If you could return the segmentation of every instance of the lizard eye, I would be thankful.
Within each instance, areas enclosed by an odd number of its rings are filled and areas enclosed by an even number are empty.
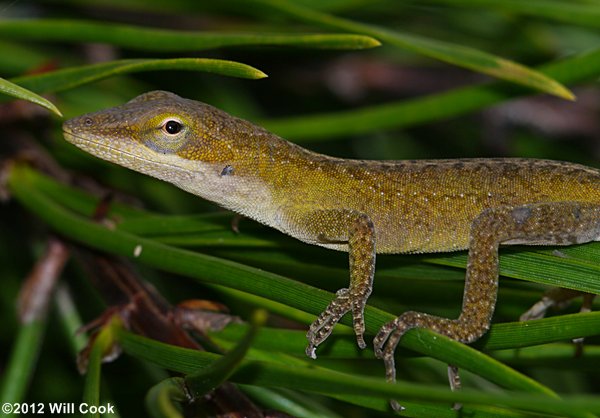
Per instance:
[[[167,134],[174,135],[182,131],[183,125],[179,122],[175,120],[170,120],[165,123],[164,127],[163,127]]]

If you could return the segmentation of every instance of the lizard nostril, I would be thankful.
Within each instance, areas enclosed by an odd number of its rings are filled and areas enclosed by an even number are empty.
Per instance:
[[[84,121],[84,123],[86,127],[90,127],[92,126],[94,122],[93,123],[93,119],[89,118],[86,118]]]

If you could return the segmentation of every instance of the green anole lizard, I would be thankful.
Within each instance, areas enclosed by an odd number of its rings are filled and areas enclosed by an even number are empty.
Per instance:
[[[305,242],[349,253],[350,286],[338,291],[336,297],[309,328],[307,354],[314,359],[316,349],[330,334],[334,326],[344,314],[351,311],[358,345],[365,348],[363,309],[372,290],[376,253],[421,253],[469,250],[462,312],[456,320],[410,311],[383,326],[374,340],[375,354],[384,360],[388,380],[395,380],[394,351],[404,333],[415,327],[428,328],[465,344],[475,341],[487,331],[495,307],[498,283],[498,248],[500,244],[567,245],[600,240],[600,170],[566,162],[513,158],[398,161],[371,161],[334,158],[308,151],[261,128],[203,103],[182,98],[170,92],[154,91],[139,96],[124,105],[71,119],[63,125],[65,139],[98,157],[169,182],[187,191],[272,227]]]

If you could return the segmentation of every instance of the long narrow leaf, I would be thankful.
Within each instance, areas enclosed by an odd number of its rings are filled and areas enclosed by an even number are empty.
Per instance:
[[[272,387],[283,387],[336,394],[369,395],[385,399],[392,398],[431,402],[432,401],[447,403],[458,402],[483,405],[499,405],[550,414],[562,414],[570,416],[587,412],[600,412],[600,401],[594,397],[570,397],[563,400],[542,395],[513,393],[509,394],[489,394],[466,389],[458,392],[450,392],[447,388],[430,385],[407,384],[402,382],[395,384],[388,384],[379,379],[349,375],[320,368],[245,360],[231,379],[236,382]],[[191,373],[200,368],[206,367],[219,358],[217,355],[171,346],[120,330],[118,339],[125,351],[173,370],[185,373]]]
[[[252,325],[248,331],[239,341],[233,349],[219,359],[209,365],[209,366],[194,373],[188,374],[184,379],[187,387],[193,396],[198,397],[205,395],[226,381],[238,367],[244,358],[254,339],[258,331],[259,327],[263,326],[267,317],[266,311],[262,310],[256,312],[253,316]]]
[[[577,247],[567,248],[559,250],[536,250],[534,254],[525,255],[521,252],[501,247],[502,258],[500,262],[500,274],[504,276],[523,279],[552,286],[571,288],[600,295],[600,284],[597,279],[600,275],[600,265],[597,261],[588,261],[577,256]],[[466,254],[450,254],[452,255],[432,256],[424,257],[428,262],[457,267],[465,267],[467,262]],[[600,243],[591,242],[585,246],[598,258],[600,252]]]
[[[200,58],[179,58],[175,59],[135,59],[119,60],[103,63],[69,68],[42,74],[19,77],[11,80],[20,85],[38,92],[55,92],[69,89],[113,76],[137,72],[172,70],[191,71],[201,71],[242,78],[257,79],[268,77],[263,72],[245,64],[224,60]]]
[[[84,388],[83,393],[83,402],[91,406],[100,405],[101,377],[101,365],[104,358],[113,348],[115,341],[115,333],[121,326],[120,320],[114,316],[109,323],[105,325],[100,329],[92,343],[92,346],[89,352],[88,363]],[[97,409],[89,408],[84,416],[89,417],[99,417],[100,415]]]
[[[14,343],[10,357],[7,362],[0,381],[0,402],[5,403],[16,403],[24,401],[27,389],[33,375],[44,334],[47,323],[46,319],[36,319],[20,326],[17,336],[13,342]]]
[[[58,109],[53,103],[48,100],[29,90],[13,82],[0,78],[0,93],[2,93],[15,98],[25,100],[39,105],[51,111],[57,115],[62,116],[61,112]]]
[[[241,33],[213,33],[170,30],[74,20],[56,20],[29,19],[25,20],[7,20],[0,22],[0,37],[22,40],[101,42],[133,49],[152,51],[165,51],[174,52],[203,50],[228,46],[265,45],[288,46],[322,49],[359,49],[372,48],[380,45],[379,41],[369,36],[349,34],[263,34]]]
[[[175,403],[182,403],[188,400],[185,390],[183,378],[179,377],[172,377],[164,380],[153,386],[148,392],[145,399],[146,407],[149,413],[152,418],[183,418],[183,416],[177,407]]]
[[[529,0],[525,1],[515,0],[429,0],[430,2],[461,6],[472,8],[483,8],[499,10],[567,23],[594,28],[600,28],[600,5],[591,3],[587,4],[579,4],[576,2],[549,0]]]

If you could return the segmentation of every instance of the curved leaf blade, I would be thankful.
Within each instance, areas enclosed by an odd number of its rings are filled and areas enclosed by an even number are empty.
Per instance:
[[[600,325],[600,312],[589,312],[564,315],[522,322],[516,322],[493,324],[485,337],[474,345],[487,351],[521,348],[559,342],[581,337],[595,336]],[[260,330],[252,347],[268,352],[276,349],[295,356],[303,352],[306,342],[306,337],[303,331],[270,328],[266,327]],[[353,342],[353,335],[342,338],[334,338],[324,357],[333,358],[356,358],[358,350]],[[222,330],[209,332],[211,336],[235,344],[247,331],[248,326],[240,324],[231,324]],[[571,346],[571,354],[575,347]]]
[[[218,33],[191,31],[180,31],[124,25],[73,20],[33,19],[7,20],[0,23],[0,37],[22,40],[62,41],[107,43],[113,45],[139,50],[170,52],[193,51],[235,46],[259,45],[282,46],[322,49],[365,49],[379,46],[381,42],[369,36],[353,34],[264,34],[242,33]]]
[[[241,78],[258,79],[268,77],[265,73],[253,67],[237,62],[224,60],[203,58],[178,58],[174,59],[129,59],[112,61],[104,63],[68,68],[38,75],[24,76],[12,80],[37,92],[55,92],[70,89],[113,76],[138,72],[170,70],[195,71],[200,71]]]
[[[12,97],[13,97],[31,102],[41,106],[51,111],[62,118],[62,114],[59,110],[53,103],[48,100],[29,90],[19,85],[7,80],[0,78],[0,92]]]
[[[46,329],[47,323],[46,318],[40,318],[20,326],[16,339],[13,342],[10,355],[6,362],[0,386],[0,400],[3,404],[7,402],[12,403],[24,401],[29,383],[32,379]]]
[[[196,397],[199,397],[208,393],[226,381],[235,371],[244,359],[255,338],[260,327],[264,325],[267,317],[266,311],[262,310],[255,312],[252,319],[250,328],[233,349],[205,368],[183,377],[190,394]]]
[[[91,348],[89,352],[85,381],[83,391],[83,401],[89,405],[100,405],[101,379],[101,365],[105,356],[114,350],[114,345],[116,341],[116,334],[122,326],[120,319],[114,315],[107,324],[102,327],[91,341]],[[84,415],[86,417],[92,417],[96,418],[101,417],[99,413],[90,408]]]
[[[171,377],[160,382],[150,388],[145,398],[146,409],[152,418],[183,418],[183,416],[174,403],[184,403],[187,399],[183,378],[179,377]]]
[[[440,3],[455,6],[475,7],[493,9],[561,22],[565,23],[593,28],[600,28],[600,8],[598,5],[581,3],[551,0],[530,0],[526,1],[514,0],[429,0],[435,3]]]
[[[558,250],[551,250],[537,249],[526,253],[505,248],[501,248],[500,275],[507,277],[517,278],[552,286],[563,287],[600,295],[600,285],[597,278],[600,273],[600,266],[597,262],[585,260],[577,254],[578,247],[574,246]],[[456,254],[433,256],[426,256],[422,259],[428,263],[465,268],[467,261],[466,254]],[[600,252],[600,243],[592,242],[585,245],[595,256]]]
[[[449,391],[446,387],[400,382],[393,384],[386,383],[381,379],[358,376],[326,369],[316,366],[307,366],[294,363],[285,364],[265,361],[244,360],[239,369],[232,375],[232,381],[270,387],[285,387],[326,394],[366,395],[386,399],[393,398],[450,404],[456,401],[476,405],[499,405],[548,414],[563,414],[569,416],[580,416],[586,412],[600,412],[600,401],[592,396],[572,396],[561,399],[542,393],[487,393],[466,389],[456,392]],[[207,367],[220,356],[213,354],[171,346],[120,330],[118,339],[124,350],[129,353],[175,371],[190,373],[203,367]],[[450,410],[449,406],[441,405],[443,409]],[[418,408],[416,404],[410,408]]]

